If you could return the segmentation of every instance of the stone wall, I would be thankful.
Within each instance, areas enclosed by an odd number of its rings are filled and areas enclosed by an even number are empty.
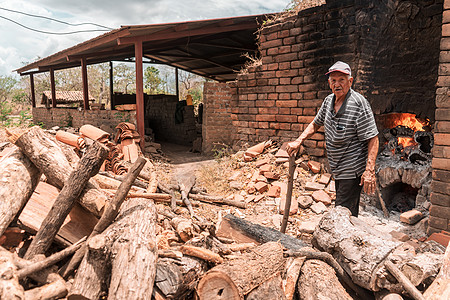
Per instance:
[[[239,127],[240,122],[243,122],[242,125],[248,127],[251,125],[248,121],[241,120],[237,120],[235,115],[231,115],[231,112],[245,111],[248,112],[248,108],[240,108],[236,96],[236,88],[234,83],[205,82],[203,96],[203,117],[202,140],[203,138],[202,149],[202,153],[210,153],[214,148],[221,144],[231,145],[232,141],[232,134],[233,128]]]
[[[429,233],[445,230],[450,231],[450,99],[449,101],[450,93],[450,0],[445,0],[444,5],[442,32],[442,37],[440,46],[439,75],[437,83],[436,98],[436,122],[434,132],[434,139],[435,145],[433,149],[432,172],[433,177],[431,186],[432,190],[431,197],[431,203],[429,225]]]
[[[151,128],[155,136],[156,140],[170,142],[183,145],[191,145],[197,136],[193,106],[178,106],[178,118],[179,122],[176,121],[177,104],[182,104],[175,95],[146,95],[145,100],[145,128]]]
[[[122,122],[128,122],[136,124],[136,118],[135,111],[100,110],[88,110],[88,111],[69,108],[53,108],[49,109],[42,107],[37,107],[32,109],[33,119],[33,124],[38,124],[42,123],[47,129],[55,126],[64,127],[70,126],[78,128],[85,124],[89,124],[100,128],[111,134],[115,134],[115,127]]]
[[[313,119],[324,98],[330,93],[325,74],[329,66],[339,59],[351,64],[354,79],[354,89],[366,96],[373,108],[375,114],[394,112],[410,112],[434,120],[434,93],[437,76],[442,6],[442,0],[416,1],[387,0],[379,1],[344,0],[328,0],[326,5],[301,11],[297,15],[285,17],[264,26],[259,35],[261,59],[261,63],[248,68],[247,73],[239,75],[237,79],[238,92],[237,105],[233,109],[233,118],[237,127],[233,133],[233,143],[237,145],[244,143],[254,143],[264,140],[288,141],[297,137]],[[312,156],[324,157],[323,133],[319,132],[305,143],[307,152]]]

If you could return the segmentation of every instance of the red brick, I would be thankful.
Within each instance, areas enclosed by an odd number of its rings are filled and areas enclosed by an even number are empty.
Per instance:
[[[292,124],[291,126],[291,130],[296,131],[298,132],[303,131],[303,124]]]
[[[297,121],[297,116],[293,115],[277,115],[276,117],[276,121],[279,122],[291,122],[293,123]]]
[[[446,218],[439,218],[434,216],[430,216],[429,219],[429,226],[432,227],[437,228],[435,229],[447,230],[448,224],[448,219]]]
[[[266,196],[273,197],[280,197],[281,188],[278,186],[274,186],[272,185],[268,190],[266,194]]]
[[[268,172],[272,171],[273,166],[269,164],[263,164],[263,165],[259,167],[259,173],[261,174],[265,174],[263,173]]]
[[[298,203],[296,198],[292,196],[291,200],[291,204],[289,208],[289,215],[293,215],[297,214],[298,210]],[[279,213],[284,213],[284,211],[286,203],[286,196],[282,194],[279,209]]]
[[[276,77],[294,77],[298,75],[298,70],[296,69],[291,69],[289,70],[284,70],[276,71],[275,73]]]
[[[404,223],[412,225],[416,223],[423,218],[423,214],[419,211],[414,209],[409,211],[408,211],[401,214],[400,217],[400,221]]]
[[[318,162],[310,160],[308,163],[308,166],[313,173],[319,173],[321,169],[321,164]]]
[[[270,78],[272,79],[268,79],[268,83],[266,84],[271,85],[276,85],[280,84],[280,80],[277,78]]]
[[[276,107],[262,107],[258,108],[259,113],[262,114],[277,114],[278,112],[278,108]]]
[[[271,107],[275,106],[275,101],[273,100],[259,100],[258,102],[257,100],[256,107]]]
[[[263,193],[267,191],[269,187],[267,183],[261,182],[257,182],[255,185],[256,190],[260,193]]]
[[[271,136],[275,136],[276,132],[275,130],[269,129],[256,129],[256,134],[258,135]]]
[[[279,107],[289,107],[289,108],[293,107],[297,107],[298,100],[279,100],[277,101],[276,102],[276,106]]]
[[[445,247],[447,247],[450,241],[450,233],[446,232],[447,233],[432,233],[431,236],[426,240],[428,241],[432,240],[437,242]]]
[[[297,60],[293,61],[291,63],[291,68],[303,68],[304,66],[304,65],[303,61]],[[293,44],[292,49],[294,49],[295,44],[294,46]],[[294,53],[294,50],[293,51]]]
[[[280,93],[278,94],[279,96],[279,100],[291,100],[291,93]]]
[[[290,112],[290,108],[280,107],[279,110],[279,114],[285,115],[289,115],[291,114]]]
[[[327,185],[329,182],[331,178],[331,174],[327,173],[323,173],[325,174],[322,174],[318,182],[321,184]]]
[[[269,163],[270,161],[270,159],[266,158],[264,159],[260,159],[255,162],[255,166],[258,168]]]
[[[273,48],[267,49],[267,55],[270,56],[277,55],[279,52],[279,48],[277,47],[275,48]]]
[[[269,122],[273,121],[272,122],[276,120],[276,119],[275,115],[256,115],[256,121],[265,121]]]
[[[280,127],[280,123],[270,123],[269,126],[269,128],[278,130]]]
[[[294,37],[288,37],[283,39],[283,44],[286,45],[292,45],[296,43],[296,38]]]
[[[258,128],[266,129],[269,128],[269,123],[267,122],[258,122]]]
[[[450,10],[445,10],[443,13],[443,17],[442,22],[445,23],[450,23]]]
[[[314,192],[313,191],[312,198],[317,202],[321,202],[326,205],[330,205],[332,201],[331,197],[324,191],[322,190],[318,190]]]
[[[317,190],[321,190],[325,189],[325,184],[321,184],[316,182],[306,182],[306,184],[304,186],[305,190],[315,191]]]
[[[263,176],[264,174],[264,178],[265,176],[267,179],[274,180],[278,180],[280,177],[280,175],[273,172],[264,172]]]
[[[291,52],[291,46],[282,46],[278,48],[279,50],[279,52],[277,53],[281,54],[285,54]]]
[[[280,125],[279,129],[284,130],[290,130],[291,128],[291,123],[280,123]]]
[[[450,159],[442,158],[433,158],[432,161],[432,168],[437,169],[450,170]]]
[[[267,93],[260,93],[258,94],[257,95],[257,100],[267,100]]]
[[[435,205],[436,204],[432,204],[430,208],[430,215],[435,216],[433,217],[445,218],[450,219],[450,207]]]
[[[277,47],[282,45],[282,40],[278,39],[273,40],[264,42],[261,43],[261,49],[267,49]]]
[[[443,182],[450,183],[450,171],[434,169],[432,172],[432,177],[434,180],[441,181]]]
[[[288,62],[299,59],[298,58],[298,54],[299,53],[295,52],[294,53],[280,54],[274,57],[274,60],[277,62]]]
[[[435,133],[434,136],[434,141],[435,145],[441,145],[450,146],[450,133]]]
[[[450,109],[444,108],[440,108],[436,110],[436,117],[435,117],[437,121],[449,121],[450,119]]]
[[[291,108],[291,113],[297,115],[302,115],[303,113],[303,108],[295,107],[293,108]]]
[[[394,230],[390,232],[390,235],[394,238],[402,242],[406,242],[406,241],[410,240],[410,237],[406,234],[402,232],[396,231],[394,231]]]
[[[267,98],[269,99],[267,100],[277,100],[279,95],[278,93],[269,93]]]
[[[308,124],[312,122],[314,120],[314,116],[298,116],[297,118],[297,122],[300,123]]]
[[[438,191],[438,192],[446,195],[450,195],[450,184],[448,184],[448,183],[435,180],[432,180],[431,187],[432,190],[434,191]]]
[[[315,91],[317,88],[317,84],[302,84],[300,85],[299,86],[299,92],[306,92]]]

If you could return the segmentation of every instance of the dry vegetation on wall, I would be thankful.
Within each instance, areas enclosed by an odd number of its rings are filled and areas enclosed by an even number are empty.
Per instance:
[[[292,10],[296,11],[296,12],[307,9],[313,7],[322,5],[326,3],[326,1],[324,0],[292,0],[291,3]]]

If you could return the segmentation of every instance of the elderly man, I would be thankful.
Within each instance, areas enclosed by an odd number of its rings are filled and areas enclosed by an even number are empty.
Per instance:
[[[363,186],[366,193],[373,194],[375,190],[375,162],[379,144],[377,136],[378,132],[370,105],[366,99],[360,94],[351,89],[353,79],[349,65],[338,60],[325,75],[329,75],[328,82],[333,93],[326,97],[315,118],[295,141],[289,143],[287,149],[289,155],[297,152],[301,144],[318,130],[320,126],[324,126],[327,156],[332,173],[335,179],[336,189],[336,198],[335,205],[347,207],[351,212],[353,216],[358,216],[360,195]]]

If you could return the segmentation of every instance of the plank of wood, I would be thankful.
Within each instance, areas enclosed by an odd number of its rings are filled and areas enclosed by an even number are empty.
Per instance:
[[[55,187],[41,181],[37,186],[33,194],[19,217],[20,224],[24,229],[33,234],[37,232],[51,208],[59,193],[59,190]],[[64,246],[69,246],[75,243],[85,236],[89,236],[98,219],[78,204],[75,205],[65,220],[55,239],[56,242]]]

